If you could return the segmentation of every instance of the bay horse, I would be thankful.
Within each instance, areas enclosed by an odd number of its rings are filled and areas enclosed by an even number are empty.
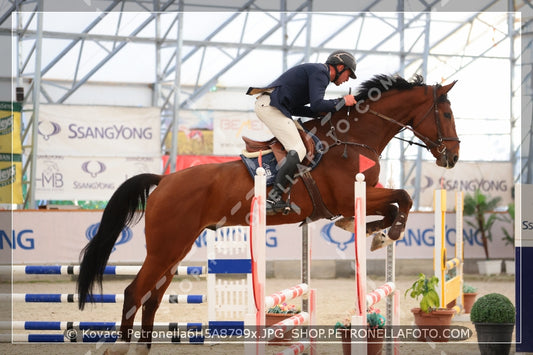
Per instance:
[[[134,223],[145,215],[146,257],[138,274],[125,290],[121,327],[121,340],[128,342],[132,339],[128,331],[132,328],[136,312],[142,307],[142,335],[139,340],[149,350],[155,314],[161,300],[173,277],[175,267],[190,251],[196,239],[205,228],[248,224],[250,206],[253,195],[253,180],[242,161],[194,166],[168,175],[140,174],[126,180],[114,193],[104,210],[99,228],[95,236],[81,252],[81,264],[77,285],[80,310],[92,300],[93,288],[98,284],[101,292],[103,272],[115,242],[123,228]],[[354,175],[360,171],[359,163],[361,154],[376,163],[364,172],[367,185],[367,215],[381,215],[382,219],[368,223],[366,232],[370,233],[390,227],[388,234],[392,240],[397,240],[403,233],[412,201],[407,192],[400,189],[377,188],[380,155],[390,140],[403,129],[410,129],[427,147],[435,158],[438,166],[452,168],[458,160],[459,145],[454,118],[447,94],[456,82],[444,86],[424,84],[421,75],[409,81],[397,76],[378,75],[361,84],[356,97],[357,105],[349,109],[344,107],[332,115],[302,123],[304,127],[315,134],[325,146],[321,161],[311,173],[326,209],[346,222],[354,217]],[[267,224],[274,225],[302,222],[315,211],[312,200],[303,183],[298,178],[291,189],[291,199],[299,208],[298,213],[267,216]]]

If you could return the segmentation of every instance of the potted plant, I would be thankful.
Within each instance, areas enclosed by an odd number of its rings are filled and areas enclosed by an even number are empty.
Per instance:
[[[370,307],[367,311],[367,355],[378,355],[382,353],[383,337],[381,333],[375,331],[375,330],[384,328],[386,323],[386,319],[381,313],[379,309],[374,307]],[[350,335],[351,323],[351,318],[355,313],[355,309],[351,309],[346,315],[343,322],[337,322],[335,325],[335,330],[341,333],[343,353],[345,355],[351,355],[351,339]]]
[[[465,195],[464,202],[464,214],[467,216],[473,216],[475,221],[476,222],[467,221],[468,224],[474,228],[478,229],[481,235],[482,242],[486,258],[486,260],[478,261],[478,266],[480,273],[489,275],[492,274],[499,274],[501,271],[502,260],[489,260],[488,242],[492,240],[492,228],[498,217],[493,211],[497,207],[501,200],[501,197],[490,198],[482,193],[480,189],[476,189],[474,193]]]
[[[428,334],[428,338],[418,338],[419,342],[429,340],[436,342],[445,342],[449,340],[445,335],[445,329],[449,329],[452,318],[455,313],[454,309],[440,308],[440,299],[436,289],[438,282],[438,277],[434,276],[428,279],[423,273],[420,273],[417,279],[410,288],[405,291],[405,297],[409,292],[409,296],[417,300],[421,295],[420,307],[411,309],[414,316],[415,324],[422,330],[421,334]],[[437,330],[436,332],[430,330]]]
[[[302,311],[292,304],[283,303],[268,309],[265,315],[265,326],[267,327],[271,326],[288,318],[292,317],[292,316],[301,312]],[[290,331],[289,333],[285,333],[283,337],[270,340],[269,343],[274,345],[279,342],[286,342],[290,340],[291,336]]]
[[[478,344],[481,354],[486,355],[490,354],[504,355],[509,354],[515,320],[515,308],[511,301],[504,295],[497,293],[492,293],[481,297],[474,303],[470,315],[470,320],[474,323],[478,339]]]
[[[502,231],[504,234],[503,240],[505,241],[505,245],[510,245],[513,249],[513,254],[514,256],[515,236],[515,206],[513,202],[508,205],[507,211],[508,217],[504,218],[507,221],[512,223],[512,229],[510,233],[506,228],[502,227]],[[511,260],[505,260],[505,268],[507,274],[515,274],[515,262],[514,258]]]
[[[464,284],[463,287],[463,305],[464,313],[470,313],[476,297],[477,295],[477,289],[474,287],[470,285]]]

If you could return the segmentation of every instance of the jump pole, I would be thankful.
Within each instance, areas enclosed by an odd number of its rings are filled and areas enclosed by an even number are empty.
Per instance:
[[[207,295],[164,295],[162,301],[170,303],[208,303],[208,323],[194,322],[153,323],[155,327],[171,330],[177,329],[200,330],[204,327],[228,328],[234,330],[243,330],[244,324],[243,319],[219,321],[219,316],[233,319],[249,313],[250,303],[246,296],[251,297],[251,261],[245,227],[233,227],[229,228],[221,228],[207,236],[208,257],[207,266],[196,267],[174,266],[173,275],[204,276],[208,284]],[[110,330],[120,328],[120,322],[89,322],[33,321],[0,322],[0,330],[50,330],[89,329]],[[25,275],[45,274],[52,275],[75,275],[79,273],[79,266],[72,265],[28,266],[5,266],[0,270],[6,274]],[[7,334],[0,336],[0,342],[94,342],[100,339],[89,337],[78,337],[74,339],[67,339],[63,333],[55,334],[34,334]],[[0,294],[0,300],[11,302],[36,302],[77,303],[78,294],[44,294]],[[88,301],[96,303],[112,303],[123,302],[124,296],[120,294],[96,294]],[[136,266],[106,266],[107,275],[130,275],[140,268]],[[220,280],[215,277],[220,274],[242,275],[242,280]],[[176,340],[182,342],[203,343],[205,338],[201,335]],[[116,337],[102,337],[102,341],[115,342]],[[133,327],[140,327],[140,323],[135,323]],[[244,258],[236,258],[239,254]]]
[[[79,275],[80,265],[11,265],[7,266],[3,264],[0,268],[0,275],[25,275]],[[125,265],[107,265],[104,270],[104,275],[120,275],[135,276],[140,270],[141,266]],[[206,274],[206,267],[202,266],[178,266],[175,271],[174,275],[196,275],[198,276]]]

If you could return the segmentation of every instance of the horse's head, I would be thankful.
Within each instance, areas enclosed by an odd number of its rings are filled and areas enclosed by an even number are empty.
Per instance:
[[[457,162],[459,157],[459,146],[460,141],[457,135],[455,127],[455,121],[450,102],[447,97],[449,90],[455,85],[456,81],[452,83],[444,86],[438,85],[427,87],[432,89],[431,94],[428,89],[428,94],[432,96],[432,100],[433,104],[428,111],[426,111],[414,121],[412,126],[418,136],[422,139],[436,159],[436,165],[447,168],[453,168]]]
[[[448,91],[454,86],[455,82],[445,86],[438,85],[432,86],[426,85],[421,75],[416,75],[412,81],[408,81],[399,76],[377,75],[362,83],[355,97],[357,102],[350,116],[347,108],[333,116],[341,122],[347,122],[346,113],[357,122],[354,129],[349,132],[355,136],[354,140],[370,148],[379,155],[392,138],[403,129],[410,129],[417,137],[421,139],[436,159],[437,165],[451,169],[457,163],[459,155],[459,140],[456,133],[454,116],[447,95]],[[333,124],[325,136],[334,139],[335,146],[344,143],[337,135]],[[382,119],[376,121],[376,116]]]

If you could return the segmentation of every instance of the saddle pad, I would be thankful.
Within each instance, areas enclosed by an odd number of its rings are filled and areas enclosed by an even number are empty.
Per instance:
[[[277,161],[275,157],[273,152],[270,152],[262,156],[262,166],[266,172],[266,180],[267,186],[274,185],[275,177],[278,171],[277,165]],[[320,140],[316,136],[311,134],[307,131],[308,135],[311,136],[315,144],[315,155],[313,161],[308,165],[308,169],[311,170],[317,166],[321,159],[324,153],[323,145]],[[258,157],[248,157],[241,153],[240,157],[250,174],[253,179],[255,175],[256,170],[259,166]]]
[[[262,156],[262,166],[265,170],[266,174],[266,180],[267,186],[273,185],[277,171],[277,161],[272,151]],[[259,166],[258,157],[251,158],[241,154],[240,156],[247,169],[252,177],[254,178],[256,170]]]

